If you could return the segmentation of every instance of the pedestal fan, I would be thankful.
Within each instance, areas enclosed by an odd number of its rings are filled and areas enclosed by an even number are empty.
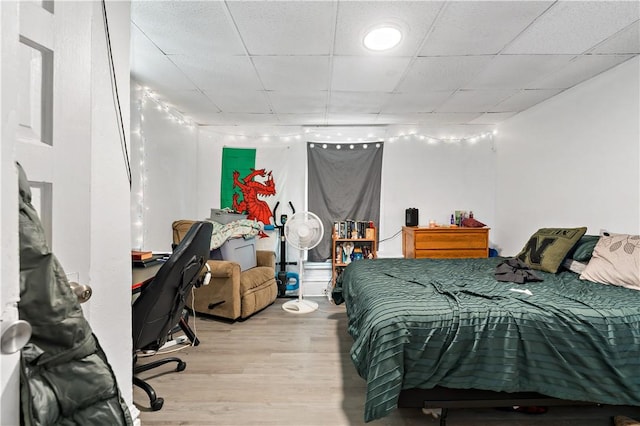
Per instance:
[[[284,226],[284,232],[287,242],[292,246],[300,251],[299,262],[300,266],[298,296],[297,300],[292,300],[283,304],[283,309],[288,312],[301,314],[315,311],[318,307],[318,303],[303,299],[303,268],[304,270],[303,260],[305,251],[315,247],[319,244],[322,238],[324,231],[323,225],[319,217],[314,213],[306,211],[293,214],[286,222]]]

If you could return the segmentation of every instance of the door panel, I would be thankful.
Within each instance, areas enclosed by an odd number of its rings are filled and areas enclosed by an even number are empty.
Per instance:
[[[34,201],[46,230],[48,241],[51,241],[51,222],[54,191],[53,166],[53,93],[54,27],[55,19],[53,2],[29,2],[0,1],[0,134],[1,138],[0,159],[0,194],[1,198],[0,251],[1,280],[0,285],[0,314],[3,335],[10,335],[6,332],[18,319],[19,283],[18,188],[16,160],[22,164],[32,182]],[[19,352],[10,354],[0,353],[0,425],[19,425]]]

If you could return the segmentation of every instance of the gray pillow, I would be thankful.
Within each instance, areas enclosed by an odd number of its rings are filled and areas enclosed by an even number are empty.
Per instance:
[[[601,236],[595,235],[583,235],[579,240],[570,252],[568,253],[567,258],[570,258],[580,262],[588,262],[592,256],[593,251]]]

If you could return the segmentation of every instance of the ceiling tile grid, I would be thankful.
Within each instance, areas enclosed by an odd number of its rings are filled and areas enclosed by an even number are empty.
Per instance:
[[[334,32],[335,12],[335,4],[331,1],[306,1],[302,2],[292,1],[231,1],[226,3],[237,26],[240,35],[250,55],[329,55]]]
[[[499,53],[502,49],[550,6],[554,2],[544,1],[508,2],[491,1],[473,2],[451,2],[447,4],[438,24],[419,53],[422,56],[463,55],[493,55]]]
[[[358,1],[338,0],[304,1],[171,1],[153,2],[133,0],[131,10],[131,77],[200,125],[269,126],[273,129],[295,126],[456,126],[474,131],[508,118],[640,54],[640,1]],[[404,35],[399,46],[385,52],[371,52],[361,43],[366,30],[384,23],[400,28]]]

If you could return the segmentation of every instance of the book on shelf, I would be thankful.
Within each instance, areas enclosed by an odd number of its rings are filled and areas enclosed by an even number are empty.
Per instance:
[[[371,239],[375,238],[375,234],[372,232],[367,232],[371,223],[370,221],[359,221],[348,219],[343,221],[334,221],[333,225],[335,237],[339,239],[360,239],[367,238]]]
[[[152,251],[148,251],[132,250],[131,253],[132,260],[136,261],[140,261],[150,259],[154,256],[153,255]]]

